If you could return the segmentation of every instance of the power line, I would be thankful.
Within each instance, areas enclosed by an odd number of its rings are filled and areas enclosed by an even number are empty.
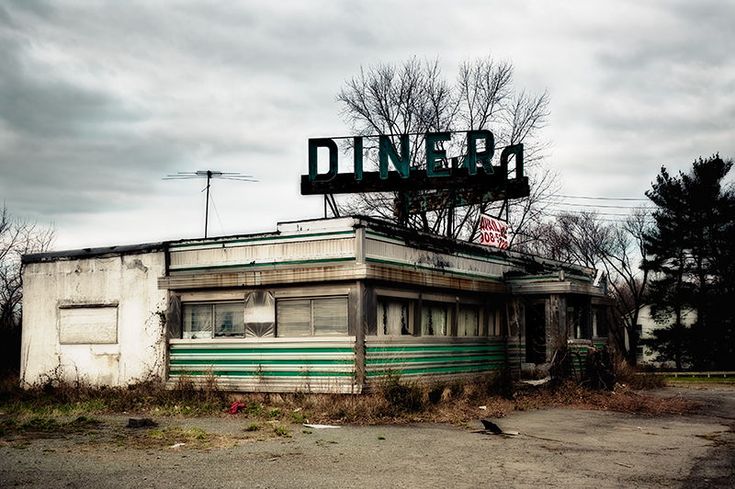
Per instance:
[[[584,196],[562,195],[555,195],[562,198],[563,198],[590,200],[620,201],[636,201],[649,202],[649,199],[636,198],[626,197],[600,197]]]
[[[647,209],[652,208],[647,206],[634,206],[614,205],[592,204],[584,204],[569,202],[565,202],[555,201],[551,199],[543,199],[542,202],[547,202],[552,205],[559,205],[575,207],[603,208],[620,209]]]

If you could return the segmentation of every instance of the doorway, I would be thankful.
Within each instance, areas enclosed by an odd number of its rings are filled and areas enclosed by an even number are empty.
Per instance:
[[[541,364],[546,362],[546,336],[545,305],[543,302],[530,304],[526,308],[525,318],[526,336],[526,340],[525,344],[526,350],[526,362],[530,363]]]

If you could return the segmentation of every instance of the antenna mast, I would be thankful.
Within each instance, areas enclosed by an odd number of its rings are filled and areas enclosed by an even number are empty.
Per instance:
[[[206,177],[206,187],[201,191],[206,191],[205,215],[204,232],[204,238],[208,238],[208,223],[209,207],[211,178],[217,178],[248,182],[257,182],[258,180],[249,175],[245,175],[238,173],[232,173],[209,170],[199,170],[195,172],[178,172],[174,174],[167,175],[163,180],[176,180],[200,178]]]

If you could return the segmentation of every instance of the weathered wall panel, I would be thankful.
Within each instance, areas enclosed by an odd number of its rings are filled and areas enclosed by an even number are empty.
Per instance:
[[[263,392],[289,391],[294,392],[321,392],[360,393],[360,386],[356,383],[355,354],[355,336],[336,339],[309,338],[305,339],[213,340],[209,341],[171,340],[169,354],[169,385],[173,386],[183,380],[205,383],[209,377],[215,378],[219,387],[234,391]]]
[[[426,251],[408,246],[403,242],[373,233],[367,231],[364,249],[366,261],[399,265],[409,265],[418,269],[459,273],[468,278],[491,279],[502,279],[504,272],[514,269],[509,263],[482,257],[473,257],[454,254]]]
[[[453,380],[501,370],[505,367],[507,359],[505,340],[499,337],[483,338],[392,338],[375,336],[366,338],[366,380],[368,385],[374,384],[387,376],[395,375],[401,378],[409,378],[427,380]]]
[[[21,381],[27,385],[58,377],[72,381],[81,380],[95,384],[118,385],[130,383],[151,376],[163,375],[165,344],[163,333],[162,317],[167,305],[167,293],[158,289],[156,280],[165,273],[165,260],[162,252],[31,263],[24,266],[24,307],[21,355]],[[82,306],[108,306],[117,304],[117,338],[115,343],[97,344],[95,340],[85,344],[60,344],[61,316]],[[68,321],[64,325],[72,327]]]
[[[327,233],[314,237],[274,237],[264,240],[236,241],[192,246],[183,245],[171,247],[170,268],[172,272],[202,269],[244,267],[285,264],[294,265],[316,263],[327,260],[355,258],[355,246],[354,233],[350,231]]]

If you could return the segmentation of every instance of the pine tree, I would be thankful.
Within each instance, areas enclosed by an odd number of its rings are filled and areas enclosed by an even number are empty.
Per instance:
[[[652,187],[646,194],[658,208],[653,214],[655,225],[653,230],[646,238],[647,258],[645,264],[653,275],[649,297],[654,318],[665,327],[647,344],[657,350],[661,360],[674,360],[678,369],[690,362],[697,368],[725,368],[733,363],[733,308],[725,306],[733,302],[733,261],[735,257],[733,241],[735,213],[735,195],[732,190],[722,188],[722,181],[732,167],[732,162],[715,157],[695,161],[690,172],[671,176],[663,166]],[[685,327],[682,320],[687,311],[695,311],[697,320],[691,329]]]

